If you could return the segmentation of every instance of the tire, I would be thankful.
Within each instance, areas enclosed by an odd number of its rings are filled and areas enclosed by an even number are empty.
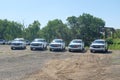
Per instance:
[[[83,51],[86,49],[82,48],[81,52],[85,52]]]
[[[49,50],[52,51],[51,47]]]
[[[106,49],[105,52],[108,52],[108,49]]]
[[[22,48],[25,49],[26,49],[26,47]]]
[[[46,47],[44,46],[43,45],[42,50],[45,50]]]
[[[47,50],[47,46],[46,45],[45,50]]]
[[[91,53],[95,53],[95,51],[94,50],[90,50]]]
[[[15,48],[11,47],[11,50],[15,50]]]
[[[45,47],[43,47],[42,49],[44,52],[45,48]]]
[[[61,51],[65,51],[65,47],[62,47]]]
[[[65,49],[61,48],[61,52],[62,51]]]
[[[70,48],[69,51],[70,52],[72,52]]]
[[[65,51],[66,49],[64,46],[63,50]]]
[[[29,48],[32,50],[33,52],[33,48]]]

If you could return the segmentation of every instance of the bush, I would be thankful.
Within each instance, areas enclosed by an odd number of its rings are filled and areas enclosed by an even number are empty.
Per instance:
[[[120,50],[120,39],[114,39],[111,38],[107,39],[107,40],[109,47],[109,49],[116,50]]]
[[[108,38],[107,40],[106,38],[107,43],[109,44],[113,44],[113,39],[112,38]]]

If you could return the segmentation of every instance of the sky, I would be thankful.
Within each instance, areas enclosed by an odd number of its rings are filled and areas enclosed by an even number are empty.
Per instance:
[[[63,23],[67,23],[66,22],[67,17],[74,16],[78,17],[79,16],[83,14],[83,13],[87,13],[99,18],[100,18],[105,21],[106,25],[104,26],[108,27],[112,27],[116,29],[120,29],[120,0],[0,0],[0,19],[6,19],[11,21],[15,21],[20,23],[24,23],[26,27],[27,26],[30,24],[32,24],[34,20],[38,20],[40,22],[41,26],[42,27],[46,26],[49,20],[59,19],[63,21]]]

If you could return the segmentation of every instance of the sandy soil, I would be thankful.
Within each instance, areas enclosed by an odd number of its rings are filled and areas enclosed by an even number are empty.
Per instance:
[[[84,52],[67,52],[69,51],[59,52],[60,51],[50,52],[49,50],[41,51],[31,51],[28,46],[26,50],[11,50],[9,45],[0,45],[0,80],[120,80],[120,50],[115,50],[117,51],[112,50],[107,53],[90,53],[88,49]]]
[[[95,54],[89,54],[89,52],[85,54],[79,55],[79,57],[75,57],[63,59],[57,59],[48,61],[43,68],[39,71],[26,77],[25,80],[120,80],[120,56],[119,51],[115,51],[115,52],[108,54],[100,54],[102,53],[98,54],[99,53]]]

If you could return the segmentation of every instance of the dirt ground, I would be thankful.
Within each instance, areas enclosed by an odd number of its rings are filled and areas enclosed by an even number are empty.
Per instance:
[[[84,54],[76,56],[70,58],[60,59],[55,59],[51,60],[44,64],[44,66],[41,70],[29,75],[29,76],[26,77],[25,80],[120,80],[120,51],[113,51],[115,52],[104,54],[100,53],[92,54],[88,52]]]
[[[11,50],[9,45],[7,46],[0,45],[0,80],[120,80],[120,50],[109,50],[109,52],[107,53],[90,53],[89,49],[84,52],[67,52],[69,51],[59,52],[60,51],[50,52],[49,50],[41,51],[31,51],[28,46],[26,50]]]

